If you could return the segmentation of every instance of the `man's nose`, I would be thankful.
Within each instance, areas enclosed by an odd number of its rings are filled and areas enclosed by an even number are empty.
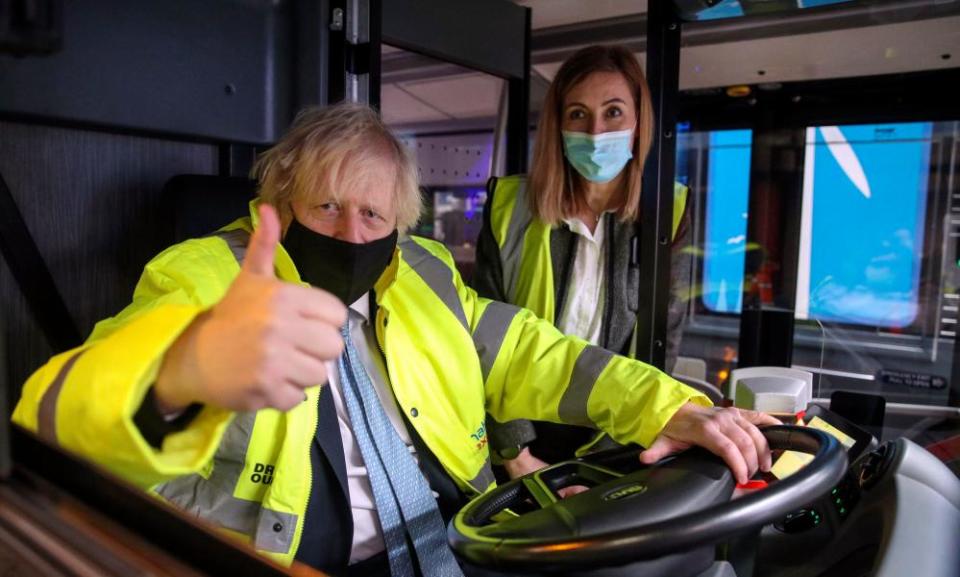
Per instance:
[[[347,242],[358,244],[363,242],[362,234],[359,218],[356,214],[346,213],[340,216],[337,223],[337,228],[335,238]]]

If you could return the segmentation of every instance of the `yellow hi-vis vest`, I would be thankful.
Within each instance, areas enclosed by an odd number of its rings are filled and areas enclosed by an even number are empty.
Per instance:
[[[189,240],[169,248],[148,263],[134,293],[133,302],[117,316],[98,323],[86,344],[52,358],[29,378],[12,419],[66,449],[81,453],[114,472],[252,544],[259,552],[288,565],[297,553],[312,483],[310,449],[317,427],[320,386],[307,389],[307,401],[286,412],[269,409],[239,414],[206,405],[185,430],[167,435],[159,451],[149,445],[132,420],[155,378],[165,352],[196,316],[221,300],[236,275],[256,219],[255,200],[249,218],[240,219],[210,237]],[[410,237],[400,242],[393,260],[375,286],[378,305],[375,329],[399,408],[465,494],[476,495],[494,485],[484,422],[486,411],[501,420],[528,418],[600,427],[620,441],[649,445],[678,408],[690,400],[708,406],[709,399],[649,366],[566,337],[528,311],[480,298],[460,280],[450,255],[440,243]],[[289,256],[280,245],[274,257],[277,277],[292,283],[302,282]]]
[[[526,188],[526,178],[523,174],[497,178],[491,208],[490,221],[493,234],[500,251],[504,288],[508,302],[529,309],[545,320],[554,323],[559,312],[555,310],[555,290],[550,245],[551,226],[534,217],[529,207]],[[672,236],[676,236],[683,214],[688,194],[687,187],[675,181],[672,226]]]

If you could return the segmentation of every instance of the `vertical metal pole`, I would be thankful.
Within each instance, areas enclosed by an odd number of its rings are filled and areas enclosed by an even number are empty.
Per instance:
[[[672,2],[652,1],[648,3],[647,32],[646,75],[650,86],[656,127],[642,182],[641,210],[639,254],[640,276],[636,357],[661,369],[665,367],[667,312],[670,287],[670,266],[671,232],[676,146],[676,111],[678,92],[681,23]]]
[[[379,111],[381,104],[381,52],[382,30],[382,0],[368,0],[368,45],[366,53],[366,70],[368,77],[368,103]]]
[[[513,174],[523,173],[527,171],[529,130],[530,57],[531,43],[531,9],[525,8],[526,18],[523,49],[524,57],[523,76],[519,78],[511,78],[507,79],[508,87],[508,107],[506,145],[506,174]]]
[[[493,137],[493,148],[491,156],[489,175],[498,177],[508,175],[505,171],[506,163],[506,150],[505,146],[507,129],[507,121],[509,106],[509,82],[503,79],[498,104],[497,114]]]
[[[346,0],[343,11],[344,51],[343,67],[344,73],[343,100],[367,103],[379,109],[380,95],[380,66],[381,0]]]
[[[343,101],[346,96],[347,53],[346,44],[346,0],[329,0],[329,19],[326,49],[327,62],[326,93],[325,104],[331,104]]]
[[[951,377],[949,384],[948,397],[948,405],[954,407],[960,407],[960,337],[955,336],[954,340],[952,360]]]

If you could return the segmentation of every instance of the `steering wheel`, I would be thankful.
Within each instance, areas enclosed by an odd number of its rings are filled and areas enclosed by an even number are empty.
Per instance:
[[[639,462],[636,449],[606,452],[560,463],[495,488],[471,501],[455,516],[448,529],[448,539],[456,554],[481,567],[510,571],[560,571],[618,565],[643,559],[650,559],[724,541],[737,534],[778,520],[788,513],[812,502],[839,482],[847,469],[847,455],[836,439],[816,429],[790,426],[774,426],[761,429],[772,450],[781,449],[814,454],[812,461],[792,476],[734,500],[730,499],[735,485],[732,474],[721,459],[698,447],[646,467]],[[587,485],[589,490],[561,501],[555,491],[573,485]]]

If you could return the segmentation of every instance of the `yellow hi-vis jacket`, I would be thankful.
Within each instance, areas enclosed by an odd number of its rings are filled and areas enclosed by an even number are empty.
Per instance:
[[[148,264],[136,288],[132,304],[115,317],[98,323],[85,345],[56,356],[29,378],[13,417],[16,422],[67,449],[81,453],[110,470],[238,536],[281,563],[291,563],[298,548],[312,483],[310,449],[317,426],[319,386],[307,390],[308,400],[287,412],[270,409],[238,414],[212,406],[204,407],[185,430],[167,435],[159,451],[149,445],[132,420],[154,380],[166,350],[197,315],[220,301],[239,271],[239,263],[256,221],[255,202],[250,218],[239,219],[210,237],[185,241],[162,252]],[[709,399],[649,366],[566,337],[527,310],[483,299],[463,284],[445,247],[428,239],[408,238],[399,243],[394,259],[375,286],[378,305],[375,328],[398,404],[425,443],[467,496],[481,493],[494,484],[484,423],[486,411],[501,420],[528,418],[601,427],[619,441],[649,445],[679,407],[690,401],[709,406]],[[275,257],[275,274],[286,282],[302,282],[288,254],[278,246]]]
[[[490,217],[491,228],[500,251],[504,290],[509,302],[528,309],[553,324],[558,313],[555,309],[555,289],[550,244],[551,226],[534,216],[529,207],[526,191],[526,175],[516,175],[497,178]],[[672,223],[672,237],[676,236],[683,216],[689,188],[675,181]],[[636,326],[630,349],[631,357],[635,352]]]

